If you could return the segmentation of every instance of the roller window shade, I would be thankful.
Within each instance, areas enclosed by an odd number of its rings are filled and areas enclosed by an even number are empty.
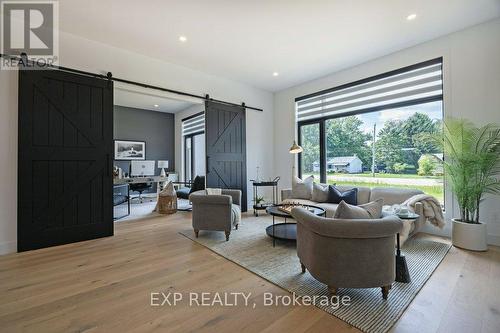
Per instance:
[[[390,108],[404,103],[408,105],[421,103],[423,99],[437,98],[442,97],[442,63],[439,61],[438,63],[428,64],[418,68],[413,68],[407,71],[400,71],[396,74],[392,75],[340,89],[335,89],[326,93],[299,100],[296,104],[297,121],[301,121],[333,116],[339,116],[349,113],[373,109]]]
[[[188,119],[182,122],[182,134],[183,136],[204,131],[205,127],[205,118],[204,114],[201,114],[201,115]]]

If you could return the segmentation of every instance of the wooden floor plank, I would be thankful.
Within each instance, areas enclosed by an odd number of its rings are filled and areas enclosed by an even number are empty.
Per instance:
[[[313,306],[287,306],[263,307],[263,295],[268,292],[278,295],[288,295],[286,291],[182,236],[178,232],[190,226],[190,213],[180,212],[170,216],[115,223],[115,236],[106,238],[4,256],[0,258],[0,332],[185,332],[189,331],[210,332],[360,332],[346,323]],[[487,333],[500,331],[500,250],[494,247],[486,253],[475,253],[453,248],[392,330],[394,332],[426,332],[449,331],[465,332],[465,328]],[[199,307],[183,302],[176,306],[150,307],[150,292],[182,292],[187,299],[188,292],[243,292],[252,294],[249,307],[242,305],[227,307]]]

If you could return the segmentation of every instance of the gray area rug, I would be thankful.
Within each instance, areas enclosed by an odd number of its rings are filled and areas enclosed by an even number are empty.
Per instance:
[[[300,296],[329,295],[327,286],[314,279],[308,272],[302,274],[294,243],[276,241],[276,247],[272,248],[272,239],[265,234],[265,227],[272,223],[271,217],[265,216],[243,218],[238,230],[232,231],[229,242],[225,241],[224,232],[216,232],[200,231],[200,237],[196,239],[192,229],[180,232],[185,236],[233,262],[288,291]],[[357,328],[365,332],[387,332],[398,319],[443,259],[450,248],[449,244],[419,239],[411,239],[405,243],[403,249],[412,279],[411,283],[394,283],[387,301],[382,300],[380,288],[362,289],[339,289],[338,296],[349,295],[352,303],[348,306],[334,307],[330,305],[315,304],[316,306]]]

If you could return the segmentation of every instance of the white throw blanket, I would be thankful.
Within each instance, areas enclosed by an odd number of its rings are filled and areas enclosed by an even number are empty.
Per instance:
[[[444,228],[445,222],[441,205],[438,200],[434,197],[426,194],[419,194],[411,197],[404,202],[403,205],[407,205],[411,210],[415,211],[415,205],[417,202],[421,202],[423,206],[424,217],[432,224],[440,228]]]

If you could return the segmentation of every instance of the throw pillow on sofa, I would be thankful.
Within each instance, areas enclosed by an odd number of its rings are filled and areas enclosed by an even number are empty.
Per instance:
[[[351,205],[357,205],[357,194],[358,190],[359,189],[355,188],[342,192],[335,186],[333,185],[329,185],[328,190],[328,198],[327,202],[330,203],[339,204],[342,200]]]
[[[313,188],[314,177],[312,175],[302,180],[302,179],[295,176],[294,177],[292,181],[292,198],[297,199],[305,199],[310,200],[312,196]]]
[[[206,194],[209,195],[221,195],[222,193],[222,189],[220,188],[206,188]]]
[[[312,198],[311,200],[315,202],[322,203],[326,202],[328,201],[328,197],[329,189],[328,185],[325,185],[314,183],[313,182]]]
[[[334,218],[339,219],[379,219],[382,215],[383,199],[377,199],[377,200],[362,205],[356,206],[347,204],[345,201],[341,201],[337,208],[335,213]]]

